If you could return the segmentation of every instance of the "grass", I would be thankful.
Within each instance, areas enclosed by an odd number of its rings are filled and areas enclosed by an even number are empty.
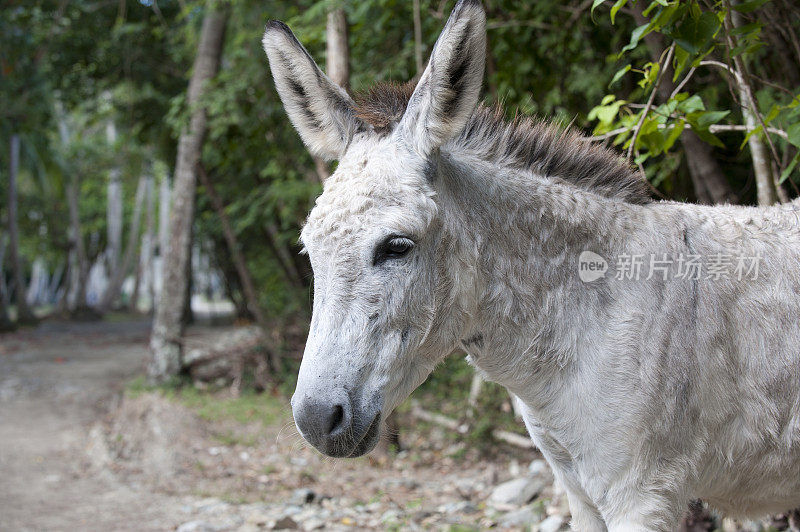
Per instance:
[[[284,420],[288,412],[288,405],[281,399],[266,393],[257,393],[251,390],[244,390],[237,398],[219,390],[198,390],[185,379],[175,379],[163,385],[157,386],[148,385],[144,377],[140,376],[131,381],[126,388],[126,395],[132,399],[146,393],[158,393],[167,398],[179,402],[197,413],[201,418],[211,421],[233,420],[241,424],[260,422],[263,426],[272,425]],[[232,436],[224,434],[217,436],[222,440],[234,438]]]

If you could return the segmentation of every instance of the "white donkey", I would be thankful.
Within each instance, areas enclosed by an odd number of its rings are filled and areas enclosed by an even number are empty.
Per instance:
[[[576,530],[673,530],[693,497],[702,499],[732,516],[751,516],[800,506],[800,220],[790,208],[710,207],[648,200],[637,178],[617,154],[583,141],[577,134],[528,120],[504,121],[502,112],[478,106],[485,61],[485,15],[478,0],[461,0],[452,13],[417,86],[382,85],[355,100],[328,79],[285,25],[270,21],[263,42],[276,85],[292,123],[314,155],[339,160],[301,234],[315,274],[313,317],[292,405],[297,427],[308,441],[327,456],[352,457],[369,452],[377,443],[381,421],[449,354],[461,348],[487,378],[503,385],[523,402],[526,427],[567,493]]]

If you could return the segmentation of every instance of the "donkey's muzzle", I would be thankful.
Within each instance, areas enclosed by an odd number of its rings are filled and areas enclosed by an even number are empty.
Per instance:
[[[295,423],[304,438],[322,453],[332,457],[341,457],[360,456],[373,448],[378,438],[380,419],[380,412],[369,415],[354,415],[354,410],[350,397],[343,388],[334,388],[324,395],[306,394],[299,398],[296,393],[292,400]]]

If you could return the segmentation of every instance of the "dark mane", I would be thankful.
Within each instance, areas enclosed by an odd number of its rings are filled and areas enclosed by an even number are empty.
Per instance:
[[[562,127],[546,121],[517,116],[512,120],[507,120],[501,107],[497,106],[490,107],[480,104],[460,135],[450,142],[454,146],[499,164],[532,171],[544,176],[557,178],[607,197],[621,199],[630,203],[644,204],[652,201],[642,179],[617,152],[586,140],[576,130]],[[388,133],[397,123],[405,111],[415,85],[414,81],[403,84],[382,82],[355,96],[357,117],[373,126],[379,134]]]

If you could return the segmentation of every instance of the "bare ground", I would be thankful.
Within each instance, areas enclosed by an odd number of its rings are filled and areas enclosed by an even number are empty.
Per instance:
[[[394,457],[385,453],[355,460],[332,461],[309,449],[295,433],[285,400],[273,397],[263,397],[277,406],[278,416],[267,420],[206,419],[180,401],[152,391],[134,396],[124,393],[125,385],[143,371],[149,327],[144,319],[117,323],[84,324],[48,322],[33,330],[0,336],[0,530],[254,530],[279,528],[320,529],[401,529],[468,530],[494,527],[513,530],[549,517],[556,531],[568,517],[564,498],[554,493],[544,473],[539,496],[528,505],[485,502],[498,483],[513,477],[527,477],[528,462],[538,457],[533,452],[496,448],[488,458],[436,428],[404,425],[402,436],[407,449]],[[194,340],[214,336],[214,330],[193,330]]]

